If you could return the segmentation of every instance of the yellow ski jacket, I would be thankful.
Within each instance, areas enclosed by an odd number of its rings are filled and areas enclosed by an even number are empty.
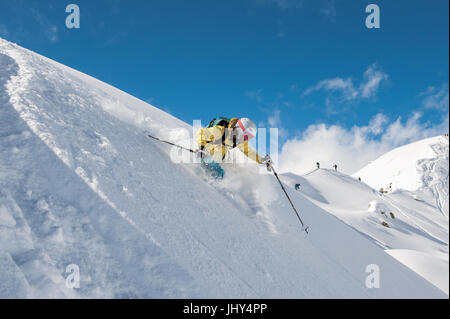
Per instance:
[[[197,133],[197,142],[200,148],[208,153],[216,160],[220,162],[224,159],[228,151],[236,147],[249,158],[262,165],[262,160],[259,154],[249,146],[249,144],[247,140],[235,143],[233,141],[233,135],[232,128],[237,121],[237,117],[230,120],[228,127],[219,125],[209,128],[202,128]]]

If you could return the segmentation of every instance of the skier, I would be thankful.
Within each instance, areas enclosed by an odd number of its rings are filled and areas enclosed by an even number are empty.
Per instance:
[[[257,132],[256,125],[249,118],[226,118],[220,117],[213,119],[207,127],[200,129],[197,133],[197,142],[201,151],[199,152],[202,164],[211,174],[215,179],[222,179],[224,176],[224,171],[219,162],[223,161],[230,150],[237,147],[243,153],[248,157],[260,164],[265,164],[269,171],[272,161],[269,155],[262,157],[248,145],[248,141],[256,136]]]
[[[335,171],[337,171],[337,164],[336,164],[332,167],[334,167]]]
[[[320,164],[321,163],[317,162],[316,161],[317,169],[320,169]]]
[[[295,183],[295,190],[297,190],[297,192],[300,188],[301,184],[297,183],[296,185]]]

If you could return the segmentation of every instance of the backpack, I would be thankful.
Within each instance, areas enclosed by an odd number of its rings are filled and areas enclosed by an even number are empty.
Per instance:
[[[220,126],[224,126],[226,128],[228,127],[230,120],[228,118],[224,117],[216,117],[218,118],[213,118],[207,127],[208,128],[214,127],[220,125]]]
[[[231,123],[233,126],[236,125],[238,118],[234,118],[230,119],[225,117],[216,117],[218,118],[213,118],[207,127],[207,128],[211,128],[217,126],[222,126],[226,128],[228,128]],[[234,136],[233,141],[233,148],[236,147],[236,139]],[[222,145],[225,141],[225,133],[222,137],[222,141],[221,139]],[[202,151],[204,148],[204,146],[202,146],[201,149]],[[224,154],[223,159],[225,159],[225,155],[227,154]]]

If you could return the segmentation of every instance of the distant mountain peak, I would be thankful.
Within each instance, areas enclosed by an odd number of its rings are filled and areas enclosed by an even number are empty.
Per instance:
[[[353,177],[359,177],[368,185],[377,190],[383,189],[384,191],[393,192],[399,190],[403,190],[413,192],[417,197],[427,201],[433,205],[438,205],[443,213],[448,217],[449,206],[448,202],[449,188],[449,142],[448,135],[442,135],[425,139],[396,148],[381,156],[354,174]]]

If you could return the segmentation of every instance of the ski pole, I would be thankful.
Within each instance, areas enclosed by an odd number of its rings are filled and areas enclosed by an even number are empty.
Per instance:
[[[300,222],[302,226],[302,230],[304,230],[308,235],[308,229],[309,227],[304,224],[295,207],[290,198],[281,181],[277,174],[272,165],[270,165],[270,169],[271,168],[274,175],[277,179],[281,187],[290,203]]]
[[[167,144],[177,147],[184,150],[188,151],[192,153],[197,153],[197,151],[181,146],[168,141],[162,140],[149,134],[146,135],[151,138]]]

